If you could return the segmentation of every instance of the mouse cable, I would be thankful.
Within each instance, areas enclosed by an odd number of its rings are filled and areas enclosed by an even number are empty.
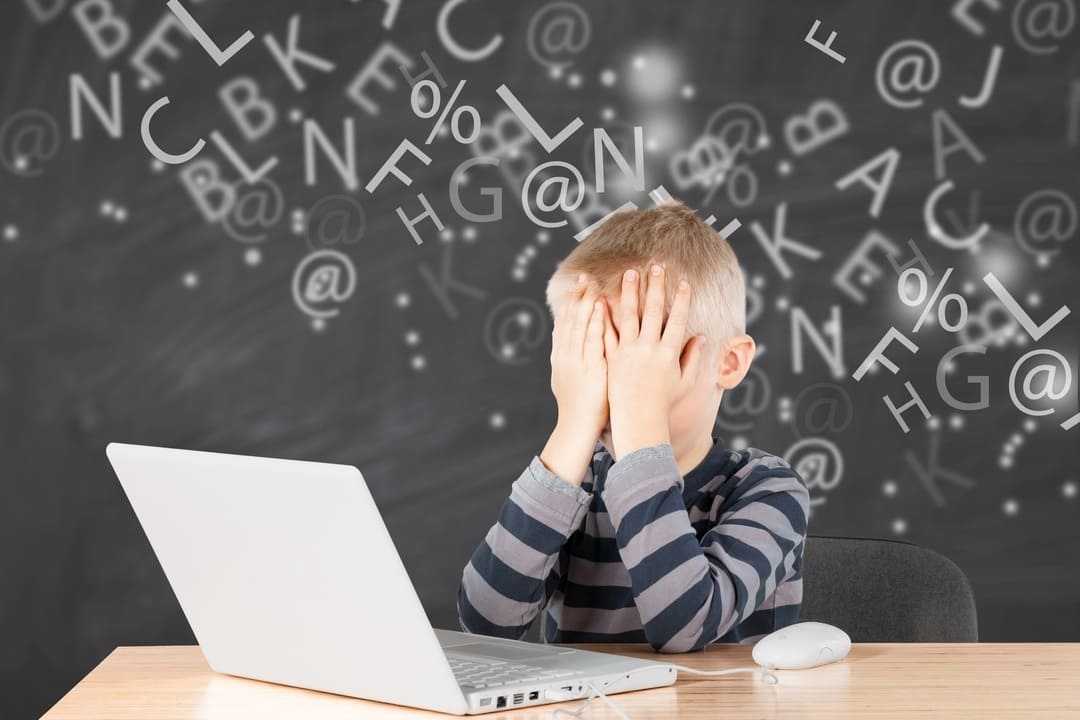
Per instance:
[[[578,708],[571,710],[557,708],[552,711],[552,716],[557,720],[560,714],[576,717],[580,717],[589,707],[596,697],[600,697],[602,701],[610,707],[620,720],[631,720],[627,714],[612,700],[600,689],[596,687],[592,681],[587,683],[590,693],[584,702]],[[608,684],[608,688],[619,683],[622,679],[618,679]]]
[[[621,720],[631,720],[619,706],[591,682],[586,685],[590,690],[590,694],[580,706],[572,711],[559,708],[553,710],[553,717],[557,719],[561,714],[579,717],[587,710],[596,697],[600,697]],[[763,680],[770,677],[769,684],[778,684],[778,677],[767,668],[751,666],[721,670],[705,671],[677,664],[665,663],[667,665],[685,673],[702,676],[717,676],[742,672],[759,673]],[[621,680],[616,680],[606,687],[618,684]]]
[[[751,666],[735,668],[731,669],[707,671],[676,664],[668,664],[682,672],[695,675],[704,676],[716,676],[741,672],[759,673],[764,681],[768,677],[769,684],[778,684],[778,677],[767,668]]]

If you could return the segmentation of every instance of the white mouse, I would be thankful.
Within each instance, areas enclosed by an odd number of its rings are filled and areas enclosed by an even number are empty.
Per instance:
[[[752,655],[755,662],[764,667],[775,669],[803,669],[815,667],[843,659],[850,652],[851,640],[847,633],[837,627],[824,623],[808,621],[793,624],[776,631],[763,638],[754,645]]]

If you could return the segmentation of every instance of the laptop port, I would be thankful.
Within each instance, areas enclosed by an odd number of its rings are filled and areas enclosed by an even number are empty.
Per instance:
[[[561,689],[562,690],[566,692],[572,692],[573,690],[573,686],[562,686]]]
[[[506,696],[499,696],[496,701],[496,708],[502,708],[506,706],[507,702]]]
[[[516,705],[521,704],[524,700],[524,693],[515,693],[513,696],[513,704]]]
[[[530,701],[537,700],[539,697],[539,691],[532,691],[528,694],[528,698]]]

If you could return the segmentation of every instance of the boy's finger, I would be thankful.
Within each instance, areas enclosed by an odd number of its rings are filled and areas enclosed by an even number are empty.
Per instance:
[[[689,283],[685,279],[681,279],[677,286],[671,310],[663,332],[662,342],[677,351],[683,348],[689,313],[691,290]]]
[[[603,352],[603,337],[605,326],[603,300],[598,299],[593,302],[593,307],[588,326],[583,351],[585,361],[602,356]]]
[[[638,303],[639,293],[639,274],[635,269],[624,271],[620,300],[619,334],[620,340],[637,338],[639,329]]]
[[[663,319],[665,297],[664,288],[664,274],[662,266],[658,264],[652,264],[649,269],[644,309],[643,309],[640,333],[642,337],[659,340]]]
[[[706,335],[697,335],[688,343],[680,360],[681,372],[681,381],[684,386],[688,386],[693,383],[696,379],[702,363],[706,341]]]
[[[580,273],[576,282],[566,289],[555,320],[553,334],[553,348],[558,344],[561,348],[566,348],[570,328],[572,328],[574,317],[574,309],[586,286],[584,281],[588,278],[584,273]]]
[[[574,319],[568,350],[573,357],[583,357],[583,346],[590,319],[593,313],[593,306],[598,293],[595,283],[588,281],[587,287],[582,298],[578,301],[574,310]]]
[[[610,314],[610,307],[605,301],[604,310],[604,326],[603,339],[605,354],[608,355],[616,349],[619,341],[619,337]]]

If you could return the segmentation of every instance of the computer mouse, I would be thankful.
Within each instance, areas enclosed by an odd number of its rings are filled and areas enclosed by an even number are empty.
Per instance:
[[[807,621],[793,624],[771,633],[757,642],[752,649],[752,656],[755,662],[764,667],[774,669],[803,669],[815,667],[840,660],[849,653],[851,645],[850,637],[843,630],[825,623]]]

